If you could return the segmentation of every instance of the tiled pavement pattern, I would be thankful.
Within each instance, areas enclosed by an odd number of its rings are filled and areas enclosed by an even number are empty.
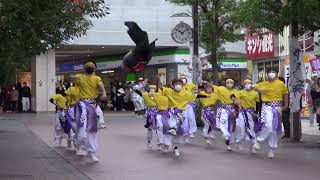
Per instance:
[[[0,180],[34,180],[85,180],[90,179],[66,161],[51,148],[38,137],[20,121],[12,117],[6,117],[0,116]]]

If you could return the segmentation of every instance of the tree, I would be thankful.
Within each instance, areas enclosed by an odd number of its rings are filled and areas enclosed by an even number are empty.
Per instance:
[[[210,61],[212,65],[214,76],[213,74],[214,80],[213,78],[214,83],[218,83],[218,72],[220,69],[219,64],[219,60],[224,56],[224,52],[223,45],[227,42],[233,42],[244,39],[244,37],[241,33],[240,27],[241,23],[238,23],[238,19],[235,15],[236,10],[238,5],[237,0],[167,0],[173,3],[180,5],[187,5],[191,6],[197,4],[199,9],[199,15],[201,26],[200,35],[200,39],[201,43],[205,48],[211,54]]]
[[[12,1],[4,0],[0,0],[0,61],[1,65],[0,74],[0,83],[3,84],[14,83],[16,72],[24,68],[26,64],[30,64],[30,59],[35,56],[46,51],[47,49],[54,48],[58,45],[66,43],[70,40],[86,34],[86,32],[92,25],[90,18],[101,18],[108,14],[108,7],[104,4],[104,0],[26,0],[18,0]]]
[[[281,33],[286,26],[292,25],[294,26],[292,34],[297,37],[298,35],[303,33],[309,30],[311,31],[315,31],[320,29],[320,16],[317,12],[320,8],[320,0],[309,0],[305,1],[297,0],[241,0],[237,9],[236,14],[237,20],[253,33],[259,31],[259,29],[266,28],[272,31],[277,33]]]
[[[265,28],[277,33],[281,33],[286,26],[290,26],[291,37],[290,40],[290,78],[289,82],[290,96],[290,104],[292,115],[291,125],[293,133],[293,141],[300,141],[301,135],[301,127],[299,109],[300,98],[304,87],[304,82],[301,71],[299,72],[303,65],[295,55],[296,53],[301,54],[298,42],[298,37],[307,31],[311,31],[313,32],[320,29],[320,14],[318,13],[320,9],[320,0],[246,0],[241,0],[236,13],[239,21],[249,29],[249,33],[254,33],[259,32],[260,29]]]

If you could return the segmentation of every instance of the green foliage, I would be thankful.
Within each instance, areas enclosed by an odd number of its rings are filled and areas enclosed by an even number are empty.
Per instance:
[[[282,32],[284,27],[294,23],[298,24],[300,33],[302,33],[309,30],[314,31],[320,29],[320,16],[319,12],[320,8],[320,0],[286,0],[286,3],[282,3],[285,1],[277,0],[242,0],[239,4],[236,14],[239,21],[253,32],[255,32],[262,28],[266,28],[275,32]]]
[[[202,26],[200,34],[201,41],[205,46],[208,51],[217,50],[220,52],[223,52],[222,45],[227,42],[234,42],[240,40],[244,38],[240,33],[240,26],[237,22],[234,14],[237,4],[235,0],[223,0],[209,1],[207,0],[203,3],[199,3],[200,11],[200,18],[202,22]]]
[[[167,0],[173,3],[180,5],[187,5],[191,6],[193,5],[197,5],[199,9],[199,15],[201,26],[199,34],[200,34],[200,38],[201,44],[207,51],[211,53],[211,62],[216,76],[219,69],[219,60],[223,57],[224,53],[223,44],[227,42],[233,42],[244,39],[244,35],[241,34],[241,25],[239,20],[236,15],[236,10],[238,6],[237,0]]]
[[[108,14],[108,7],[104,4],[104,0],[21,0],[0,0],[0,60],[1,66],[0,73],[15,77],[15,72],[23,69],[26,65],[30,64],[30,58],[44,52],[48,49],[53,48],[60,44],[66,43],[75,38],[86,34],[86,32],[92,25],[90,18],[100,18]],[[12,81],[1,75],[0,79],[0,83],[7,84],[5,81]]]
[[[282,32],[285,26],[292,24],[296,24],[300,34],[308,30],[315,31],[320,29],[320,0],[167,0],[173,3],[180,5],[196,5],[199,7],[201,24],[200,39],[206,50],[212,54],[211,61],[214,70],[218,70],[218,61],[223,55],[223,50],[222,45],[226,42],[233,42],[245,38],[240,33],[240,28],[244,27],[248,29],[253,33],[258,32],[264,27],[277,33]]]

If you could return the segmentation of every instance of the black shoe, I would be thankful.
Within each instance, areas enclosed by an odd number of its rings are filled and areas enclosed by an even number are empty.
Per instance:
[[[147,122],[144,126],[145,128],[149,128],[151,125],[151,123]]]
[[[290,135],[285,135],[280,139],[286,139],[290,138]]]

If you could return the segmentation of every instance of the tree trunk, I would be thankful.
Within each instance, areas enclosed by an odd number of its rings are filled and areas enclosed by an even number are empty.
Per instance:
[[[212,69],[213,75],[212,80],[214,85],[219,85],[219,74],[218,76],[219,69],[218,60],[217,51],[216,49],[212,49],[211,52],[211,61],[210,61],[212,65]]]
[[[211,35],[212,40],[210,41],[212,42],[211,49],[211,61],[213,73],[213,78],[212,76],[213,84],[215,85],[219,85],[219,74],[218,74],[220,67],[219,69],[218,60],[218,41],[217,43],[218,36],[217,31],[213,30],[212,30]],[[219,16],[218,11],[219,7],[218,2],[219,4],[218,0],[215,4],[214,2],[214,15],[212,25],[215,27],[212,29],[217,29],[219,25]]]

